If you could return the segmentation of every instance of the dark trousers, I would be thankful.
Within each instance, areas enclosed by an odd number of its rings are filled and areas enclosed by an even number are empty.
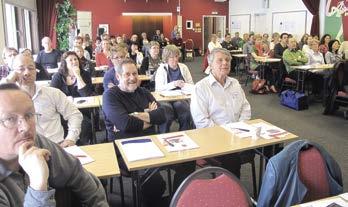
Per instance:
[[[214,158],[217,160],[221,163],[221,167],[228,170],[232,173],[238,178],[240,178],[241,160],[239,154],[240,153],[234,153],[232,154],[224,155]]]
[[[161,106],[164,107],[167,119],[166,123],[159,126],[159,129],[160,133],[165,133],[170,131],[170,127],[172,123],[175,119],[178,119],[179,125],[179,131],[192,129],[192,123],[193,123],[190,111],[190,106],[188,101],[176,101],[174,102],[167,102],[161,103]]]

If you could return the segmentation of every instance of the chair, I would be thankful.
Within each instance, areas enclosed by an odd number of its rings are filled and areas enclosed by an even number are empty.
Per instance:
[[[323,114],[328,115],[332,114],[342,106],[347,107],[348,105],[348,96],[343,95],[343,94],[348,92],[347,86],[348,84],[348,62],[346,61],[344,62],[343,61],[336,63],[334,66],[334,72],[329,81],[328,86],[328,87],[324,89],[327,95],[325,98],[325,108]],[[348,119],[347,112],[346,110],[344,113],[346,119]]]
[[[218,206],[223,207],[223,206],[246,207],[252,206],[252,201],[248,194],[237,178],[232,174],[228,171],[222,168],[216,167],[207,167],[202,169],[198,170],[185,179],[185,181],[181,184],[171,200],[170,207],[179,207],[188,206],[192,207],[213,206]]]
[[[241,161],[241,165],[246,164],[250,164],[251,166],[252,175],[253,185],[253,195],[255,199],[257,198],[256,173],[255,158],[255,154],[252,150],[248,150],[240,153],[239,154]],[[201,168],[203,168],[210,165],[213,166],[221,166],[221,164],[217,159],[211,158],[207,158],[209,159],[201,159],[196,161],[196,165],[200,167]]]
[[[257,206],[262,207],[272,206],[276,207],[291,206],[297,204],[340,194],[343,190],[342,174],[339,165],[327,151],[318,144],[305,140],[299,140],[288,145],[279,153],[271,158],[268,162],[259,194]]]
[[[186,61],[188,60],[192,60],[193,62],[194,58],[194,43],[192,39],[187,39],[185,42],[185,49]]]

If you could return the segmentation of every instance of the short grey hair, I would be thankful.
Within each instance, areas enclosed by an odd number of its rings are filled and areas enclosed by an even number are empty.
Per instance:
[[[209,65],[211,65],[215,57],[216,53],[222,53],[226,55],[226,57],[227,55],[230,61],[232,58],[230,53],[227,49],[223,48],[214,48],[210,53],[208,56],[208,61]]]
[[[127,58],[123,60],[120,65],[116,66],[116,70],[117,74],[122,75],[123,73],[123,66],[127,64],[133,64],[136,68],[136,63],[131,59],[129,58]]]
[[[169,44],[171,45],[167,45],[163,50],[162,55],[162,60],[165,62],[167,62],[170,56],[174,56],[176,55],[180,57],[181,55],[181,53],[178,47],[172,44]]]

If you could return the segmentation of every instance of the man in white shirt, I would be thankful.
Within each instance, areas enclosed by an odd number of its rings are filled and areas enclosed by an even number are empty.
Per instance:
[[[36,112],[40,115],[36,123],[36,129],[39,135],[40,134],[63,147],[71,146],[75,144],[79,137],[81,129],[82,115],[80,111],[76,108],[72,102],[68,100],[64,93],[57,89],[49,87],[40,86],[35,83],[36,77],[36,71],[35,64],[31,58],[19,54],[14,61],[14,70],[9,74],[7,78],[3,79],[1,83],[16,83],[31,96],[35,106]],[[66,137],[64,139],[64,130],[62,125],[60,115],[68,122],[68,132]]]
[[[209,76],[196,83],[191,99],[191,105],[190,105],[192,117],[197,128],[202,128],[231,123],[240,121],[249,120],[251,116],[251,107],[245,96],[244,92],[239,83],[236,79],[229,77],[231,57],[229,51],[223,48],[214,48],[208,56],[208,61],[211,68],[211,72]],[[234,154],[217,157],[217,159],[221,162],[223,167],[231,171],[238,177],[240,176],[240,160],[238,155],[232,155]]]

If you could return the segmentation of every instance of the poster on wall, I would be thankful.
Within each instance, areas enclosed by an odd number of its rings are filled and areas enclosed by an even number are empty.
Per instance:
[[[348,1],[344,0],[327,0],[326,2],[325,17],[325,28],[324,26],[325,33],[329,34],[333,37],[331,38],[337,39],[341,41],[346,40],[344,41],[348,41]]]

